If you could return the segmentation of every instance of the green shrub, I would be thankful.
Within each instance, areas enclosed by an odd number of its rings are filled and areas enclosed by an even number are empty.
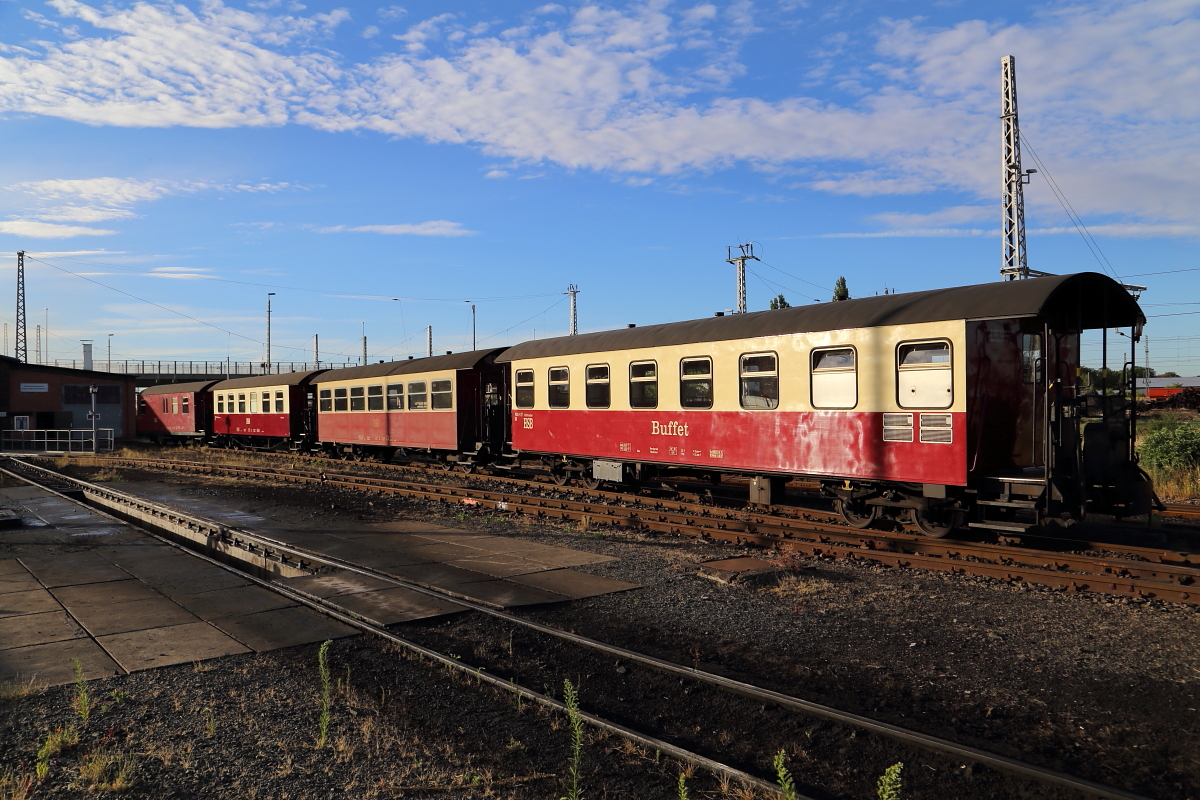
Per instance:
[[[1149,466],[1164,469],[1173,469],[1200,466],[1200,427],[1193,424],[1183,423],[1179,424],[1164,424],[1150,430],[1140,439],[1139,450],[1141,457]]]

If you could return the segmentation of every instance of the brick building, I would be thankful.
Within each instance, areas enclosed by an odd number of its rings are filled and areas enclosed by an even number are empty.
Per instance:
[[[92,423],[86,416],[91,410],[91,384],[97,385],[96,409],[100,416],[96,423],[96,428],[111,428],[115,438],[132,438],[136,433],[136,393],[134,377],[90,370],[82,370],[26,363],[7,356],[0,356],[0,430],[27,429],[91,429]]]

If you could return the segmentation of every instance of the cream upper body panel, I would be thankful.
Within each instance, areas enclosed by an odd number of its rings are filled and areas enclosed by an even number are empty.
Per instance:
[[[515,360],[511,362],[514,410],[526,407],[516,402],[521,379],[533,371],[533,409],[550,409],[551,369],[558,409],[562,407],[563,367],[567,370],[570,410],[584,410],[588,365],[608,365],[611,410],[640,410],[630,405],[631,363],[656,362],[657,410],[705,410],[681,403],[681,378],[697,377],[702,365],[688,365],[693,375],[681,375],[683,362],[709,358],[712,363],[712,411],[768,410],[769,402],[744,403],[743,380],[756,377],[749,369],[768,369],[771,360],[752,360],[744,356],[774,355],[778,386],[776,411],[838,410],[863,412],[964,411],[966,406],[965,323],[961,320],[938,322],[793,334],[755,338]],[[842,350],[853,350],[853,367],[847,367]],[[645,381],[646,368],[639,368],[633,383]],[[814,352],[819,365],[841,364],[834,368],[820,366],[814,371]],[[820,353],[835,351],[832,359],[820,359]],[[948,361],[944,350],[937,343],[948,344]],[[901,349],[909,363],[901,365]],[[930,344],[925,348],[906,347],[915,344]]]
[[[290,398],[291,385],[281,385],[277,386],[260,386],[249,388],[239,388],[217,391],[213,393],[216,406],[216,413],[288,413],[291,407]]]
[[[319,413],[351,411],[455,411],[456,370],[439,370],[435,371],[333,381],[320,381],[316,383]],[[337,402],[344,399],[345,403]]]

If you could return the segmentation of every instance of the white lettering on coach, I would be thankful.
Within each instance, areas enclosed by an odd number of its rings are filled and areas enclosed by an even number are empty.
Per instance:
[[[689,436],[689,425],[673,421],[664,424],[657,421],[652,421],[651,426],[651,435],[678,436]]]

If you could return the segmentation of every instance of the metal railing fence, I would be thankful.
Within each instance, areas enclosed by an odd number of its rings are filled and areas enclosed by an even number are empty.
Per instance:
[[[175,377],[195,376],[199,378],[223,377],[227,374],[230,378],[347,367],[360,365],[356,359],[343,362],[272,362],[268,368],[261,362],[198,361],[172,360],[114,360],[110,362],[103,359],[93,359],[93,370],[118,374]],[[83,369],[82,359],[56,359],[52,365],[59,367]]]
[[[0,432],[0,450],[7,452],[43,452],[50,453],[73,452],[92,452],[92,429],[29,429],[27,430],[8,430]],[[111,452],[114,447],[114,429],[108,428],[96,429],[96,451]]]

